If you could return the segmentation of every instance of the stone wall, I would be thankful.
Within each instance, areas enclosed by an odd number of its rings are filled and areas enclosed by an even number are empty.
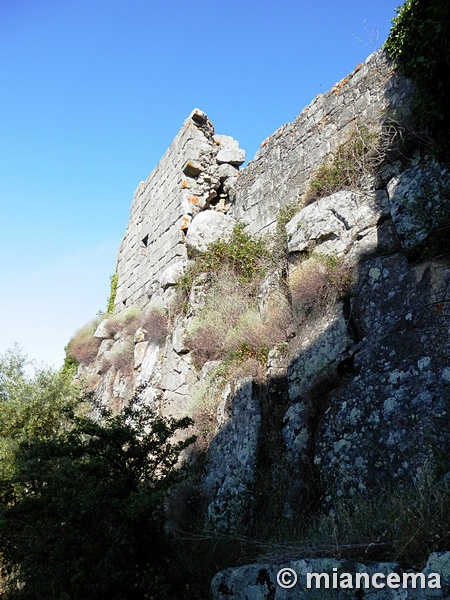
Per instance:
[[[239,165],[245,161],[245,153],[230,136],[214,135],[214,128],[203,112],[196,108],[186,121],[161,160],[145,182],[141,182],[134,195],[128,225],[119,249],[117,261],[118,285],[115,306],[116,314],[132,305],[145,306],[154,292],[159,288],[163,272],[175,264],[184,261],[187,255],[185,236],[192,217],[203,208],[225,209],[228,187],[235,179]]]
[[[232,194],[233,204],[228,214],[246,225],[249,232],[260,234],[274,226],[280,208],[298,200],[305,191],[309,179],[324,157],[344,141],[357,120],[363,124],[379,124],[389,111],[389,106],[398,102],[398,98],[407,91],[405,82],[400,82],[391,69],[382,53],[378,52],[369,56],[365,63],[357,66],[355,70],[326,93],[318,96],[307,106],[293,122],[284,125],[263,142],[253,161],[242,171]]]
[[[227,354],[213,355],[204,365],[195,360],[191,334],[214,284],[205,272],[194,280],[185,311],[171,307],[175,284],[187,263],[187,255],[202,252],[210,241],[225,239],[236,223],[243,223],[251,233],[260,234],[273,228],[280,208],[297,200],[326,155],[344,141],[357,122],[380,125],[388,113],[408,103],[409,87],[392,73],[382,54],[375,54],[335,87],[306,108],[293,123],[284,126],[267,140],[247,168],[237,173],[245,155],[232,138],[216,135],[205,114],[195,109],[150,178],[136,192],[127,229],[118,257],[119,286],[115,312],[136,303],[149,308],[141,317],[159,314],[168,324],[168,332],[144,321],[136,332],[116,327],[122,316],[108,316],[98,325],[99,351],[92,364],[79,369],[91,383],[97,404],[117,409],[126,404],[137,388],[140,399],[164,416],[194,416],[200,439],[198,469],[194,490],[200,506],[197,518],[210,531],[251,536],[260,530],[278,535],[279,524],[295,533],[296,524],[311,519],[312,506],[321,516],[332,515],[359,499],[382,498],[379,487],[428,493],[421,481],[439,491],[450,479],[450,356],[448,338],[450,307],[450,270],[447,239],[438,243],[450,220],[448,171],[415,148],[409,157],[391,147],[379,172],[351,189],[338,190],[296,210],[278,240],[280,257],[258,284],[259,311],[265,327],[271,328],[271,305],[283,306],[282,336],[274,338],[263,365],[246,361],[227,372]],[[212,597],[254,598],[275,597],[276,566],[269,564],[224,571],[213,580]],[[207,323],[217,338],[223,337],[224,327],[215,328],[214,319],[223,319],[229,331],[239,332],[240,322],[217,310]],[[112,360],[129,347],[129,364]],[[214,290],[232,296],[234,286]],[[151,308],[162,299],[165,314]],[[299,587],[296,598],[307,598]],[[260,320],[251,321],[252,334]],[[277,588],[276,597],[289,597]]]
[[[141,182],[134,195],[129,222],[118,252],[118,285],[115,307],[116,313],[133,304],[145,306],[153,295],[165,285],[165,271],[170,267],[178,275],[187,258],[186,236],[192,219],[200,210],[209,209],[229,214],[229,226],[237,221],[246,225],[250,233],[262,233],[274,227],[280,208],[298,200],[306,188],[311,175],[326,155],[341,144],[357,121],[366,124],[380,124],[389,112],[389,106],[397,104],[408,88],[393,73],[382,53],[374,53],[348,76],[323,95],[313,100],[292,123],[286,124],[263,142],[253,161],[238,174],[238,167],[245,161],[245,153],[231,137],[214,134],[214,128],[203,112],[197,109],[192,112],[157,166],[145,182]]]

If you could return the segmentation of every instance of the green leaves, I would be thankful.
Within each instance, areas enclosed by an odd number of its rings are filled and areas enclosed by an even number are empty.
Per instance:
[[[165,598],[170,583],[163,572],[169,551],[164,532],[164,500],[170,488],[184,476],[184,469],[176,467],[181,452],[191,444],[194,438],[186,436],[176,443],[172,437],[190,425],[190,419],[164,420],[158,417],[147,407],[141,405],[137,396],[130,406],[116,415],[106,414],[101,424],[85,416],[74,419],[73,428],[49,439],[37,439],[20,445],[16,455],[17,465],[13,477],[1,479],[2,498],[6,499],[0,512],[1,549],[12,577],[6,598],[28,600],[54,598],[96,600],[104,598],[110,600],[141,599],[151,590],[155,597]],[[25,585],[17,587],[17,581]]]
[[[17,346],[0,357],[0,478],[14,473],[16,466],[15,460],[16,452],[20,444],[34,440],[50,439],[63,429],[78,400],[79,391],[72,383],[72,372],[57,372],[48,368],[35,369],[34,374],[26,375],[27,358]]]
[[[400,71],[414,82],[416,86],[414,105],[414,113],[417,123],[427,128],[434,140],[436,153],[440,160],[448,162],[450,123],[450,118],[447,108],[450,85],[450,5],[447,0],[406,0],[394,19],[390,34],[385,44],[385,49]]]

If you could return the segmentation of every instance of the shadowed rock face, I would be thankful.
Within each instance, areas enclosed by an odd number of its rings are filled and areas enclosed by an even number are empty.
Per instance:
[[[289,560],[279,564],[267,563],[255,564],[222,571],[214,577],[211,587],[213,600],[224,600],[230,598],[234,600],[263,600],[272,599],[307,600],[318,598],[325,600],[358,598],[362,587],[365,594],[384,600],[394,600],[400,597],[405,600],[425,600],[431,597],[448,598],[450,587],[450,552],[431,554],[423,571],[406,576],[408,590],[403,587],[404,575],[408,572],[396,563],[377,563],[368,565],[352,561],[345,561],[328,558]],[[278,572],[287,568],[292,570],[284,581],[289,584],[295,572],[296,583],[290,587],[282,588],[277,581]],[[376,589],[372,584],[374,574],[382,574],[375,581]],[[333,573],[336,573],[337,586],[333,589]],[[357,574],[368,574],[367,581],[364,577],[357,579]],[[311,574],[323,574],[320,581]],[[427,585],[427,589],[420,589],[422,580]],[[325,577],[328,577],[328,589],[325,588]],[[392,579],[388,580],[389,574],[397,574]],[[366,580],[370,587],[364,588]],[[345,580],[341,590],[339,584]],[[416,589],[411,588],[414,580]]]
[[[450,448],[449,406],[450,400],[448,328],[450,300],[450,266],[440,261],[410,266],[403,255],[397,255],[369,260],[360,266],[359,279],[352,300],[353,319],[363,343],[354,357],[355,375],[334,394],[318,439],[316,461],[328,485],[347,497],[365,490],[376,491],[380,482],[411,484],[419,475],[441,460],[437,453],[448,457]]]

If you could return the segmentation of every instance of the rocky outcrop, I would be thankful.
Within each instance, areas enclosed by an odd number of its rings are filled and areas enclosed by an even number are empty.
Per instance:
[[[349,560],[345,561],[327,558],[305,558],[278,564],[268,563],[255,564],[223,571],[214,576],[211,587],[213,600],[224,600],[230,598],[234,600],[308,600],[312,598],[348,600],[361,597],[375,597],[384,600],[426,600],[430,598],[450,599],[450,553],[432,553],[423,571],[419,572],[405,570],[397,563],[377,563],[368,565]]]
[[[299,200],[325,157],[345,141],[355,123],[368,123],[378,134],[390,110],[408,98],[409,84],[395,76],[381,53],[377,53],[265,142],[252,163],[238,173],[245,154],[231,137],[216,135],[204,112],[194,110],[156,169],[135,194],[128,227],[118,253],[118,286],[115,317],[124,318],[120,330],[106,319],[95,330],[100,351],[90,367],[80,367],[80,373],[88,377],[98,405],[121,407],[139,386],[142,400],[165,416],[194,416],[208,425],[197,476],[204,504],[203,526],[214,533],[253,535],[266,507],[289,528],[297,521],[334,511],[337,503],[373,497],[383,488],[408,489],[426,476],[431,485],[442,485],[450,472],[450,347],[448,341],[450,306],[450,264],[441,232],[450,219],[450,182],[447,170],[419,152],[409,158],[388,150],[379,171],[364,177],[357,189],[346,186],[304,207]],[[210,360],[200,367],[191,348],[192,324],[205,306],[212,286],[207,274],[189,271],[196,257],[201,256],[212,242],[229,240],[237,223],[250,233],[265,234],[273,255],[270,267],[254,289],[247,282],[246,297],[257,305],[252,314],[254,327],[276,328],[276,335],[264,337],[266,347],[256,349],[245,339],[234,354],[254,363],[247,371],[227,370],[230,360]],[[213,580],[213,598],[310,598],[302,585],[287,592],[275,584],[278,566],[269,563],[225,571]],[[346,569],[373,572],[401,571],[399,565],[362,565],[322,559],[301,559],[288,564],[300,575],[312,570]],[[433,555],[426,569],[437,568],[448,591],[448,556]],[[126,324],[129,304],[141,306],[143,317],[132,331]],[[191,278],[182,308],[175,288],[182,277]],[[226,303],[233,284],[221,288],[216,304]],[[214,314],[205,344],[214,345]],[[295,207],[287,219],[282,219],[282,207]],[[401,598],[426,598],[428,592],[414,596],[405,591]],[[429,243],[437,231],[441,247]],[[240,304],[240,316],[248,318],[246,305]],[[401,597],[385,590],[378,597]],[[221,330],[226,338],[230,319]]]

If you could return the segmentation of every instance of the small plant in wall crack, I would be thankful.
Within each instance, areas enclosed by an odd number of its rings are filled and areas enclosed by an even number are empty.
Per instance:
[[[254,238],[245,232],[243,225],[237,224],[234,229],[231,238],[227,241],[219,240],[210,244],[206,251],[192,260],[186,272],[180,279],[177,285],[178,299],[177,303],[180,310],[186,312],[190,293],[195,282],[202,274],[208,281],[216,279],[219,272],[226,270],[233,274],[241,285],[255,288],[266,272],[271,259],[271,254],[268,249],[265,241],[261,238]]]

